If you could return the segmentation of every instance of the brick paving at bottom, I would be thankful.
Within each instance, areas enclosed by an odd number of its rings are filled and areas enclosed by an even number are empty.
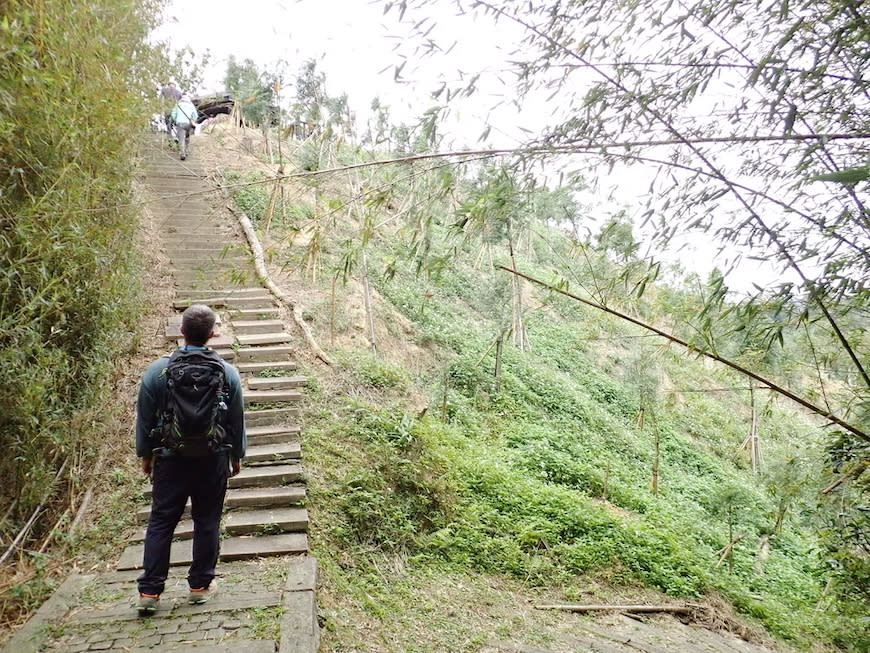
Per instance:
[[[185,570],[173,569],[156,613],[149,617],[140,617],[134,607],[137,599],[136,572],[112,572],[90,576],[72,576],[18,636],[8,643],[2,653],[80,653],[94,651],[122,651],[137,653],[152,650],[208,653],[231,650],[235,653],[266,653],[316,650],[316,614],[302,614],[307,603],[301,597],[313,594],[316,582],[316,561],[306,555],[265,560],[221,564],[218,570],[218,591],[212,599],[201,605],[188,605]]]

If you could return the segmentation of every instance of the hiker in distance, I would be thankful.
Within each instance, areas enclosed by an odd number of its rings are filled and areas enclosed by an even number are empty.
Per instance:
[[[185,344],[171,354],[154,361],[144,373],[137,398],[136,449],[143,472],[152,479],[152,505],[144,543],[143,572],[138,579],[139,600],[136,607],[141,615],[155,613],[168,576],[171,544],[175,529],[190,498],[193,524],[193,558],[188,575],[188,603],[195,604],[206,602],[215,592],[215,569],[219,558],[220,523],[229,477],[239,473],[247,447],[241,379],[238,370],[205,345],[214,334],[216,315],[207,305],[192,305],[182,313],[181,334]]]
[[[198,111],[188,95],[184,94],[173,107],[170,118],[175,127],[175,132],[178,143],[181,161],[187,158],[189,138],[196,126],[196,121],[198,118]]]

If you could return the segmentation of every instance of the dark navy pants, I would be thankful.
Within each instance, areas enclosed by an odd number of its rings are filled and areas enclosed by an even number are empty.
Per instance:
[[[177,456],[155,457],[152,475],[152,506],[144,544],[144,571],[138,579],[139,593],[160,595],[164,590],[169,568],[171,543],[174,531],[183,513],[188,497],[191,501],[191,514],[194,526],[192,561],[188,576],[190,588],[208,587],[214,577],[219,554],[220,534],[220,523],[227,486],[229,460],[226,453],[197,457],[181,457]]]

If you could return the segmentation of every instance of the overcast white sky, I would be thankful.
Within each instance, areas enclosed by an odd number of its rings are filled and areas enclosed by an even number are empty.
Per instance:
[[[153,36],[177,49],[188,46],[200,54],[210,51],[211,59],[203,89],[183,89],[194,92],[221,89],[228,58],[252,59],[261,70],[284,72],[286,82],[292,82],[303,61],[313,58],[326,76],[328,93],[335,95],[346,93],[362,128],[373,97],[390,107],[392,122],[413,121],[437,102],[428,95],[441,84],[439,80],[458,81],[464,72],[489,71],[480,79],[481,90],[472,101],[457,105],[446,128],[453,135],[444,146],[450,149],[480,146],[475,141],[488,123],[492,128],[487,144],[494,147],[513,147],[520,142],[524,125],[539,131],[547,121],[553,120],[556,104],[541,101],[536,105],[526,98],[522,111],[510,105],[512,94],[510,76],[500,75],[509,51],[521,36],[517,28],[505,23],[494,25],[489,18],[476,22],[472,16],[457,17],[436,1],[431,6],[438,20],[430,37],[446,49],[455,41],[450,53],[436,56],[415,56],[416,41],[409,38],[409,26],[400,24],[395,11],[384,14],[384,2],[361,0],[250,0],[243,4],[226,0],[213,0],[192,11],[190,1],[169,0],[163,25]],[[641,204],[638,196],[648,185],[644,171],[632,167],[629,180],[605,179],[602,196],[613,187],[619,188],[616,194],[628,207]],[[679,259],[702,274],[709,272],[713,249],[705,242],[697,241]],[[759,276],[755,265],[728,280],[735,286],[746,287]],[[599,219],[622,206],[601,201],[594,211]],[[395,67],[407,57],[408,63],[402,70],[402,84],[394,80]]]
[[[200,10],[191,11],[189,2],[169,0],[163,26],[155,32],[155,39],[168,41],[176,50],[188,46],[198,53],[211,52],[211,63],[202,89],[183,89],[194,92],[220,89],[229,56],[252,59],[261,70],[286,72],[286,82],[292,82],[303,61],[314,58],[326,76],[328,91],[335,96],[347,92],[352,107],[362,123],[374,97],[390,107],[393,122],[412,121],[436,103],[429,94],[439,86],[438,79],[459,80],[461,68],[467,71],[503,66],[503,52],[518,36],[518,30],[503,24],[497,31],[488,21],[485,26],[474,22],[472,16],[457,17],[450,11],[440,11],[432,36],[446,48],[455,40],[456,46],[447,56],[411,58],[414,46],[408,36],[409,26],[400,24],[395,10],[384,15],[384,3],[361,0],[250,0],[243,6],[228,0],[212,0]],[[490,109],[505,93],[493,76],[483,79],[484,93],[455,111],[453,128],[458,142],[467,145],[483,131]],[[534,119],[521,117],[515,109],[500,109],[502,116],[511,115],[510,121],[499,120],[489,140],[498,146],[515,146],[520,133],[508,125]],[[395,67],[407,57],[410,61],[402,70],[402,84],[394,80]]]

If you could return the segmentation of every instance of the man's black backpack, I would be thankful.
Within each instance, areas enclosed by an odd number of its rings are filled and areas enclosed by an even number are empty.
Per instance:
[[[181,456],[202,456],[225,449],[223,421],[226,409],[226,400],[224,396],[225,372],[222,358],[211,349],[197,350],[187,350],[179,349],[171,354],[166,370],[166,402],[161,427],[162,445]]]

